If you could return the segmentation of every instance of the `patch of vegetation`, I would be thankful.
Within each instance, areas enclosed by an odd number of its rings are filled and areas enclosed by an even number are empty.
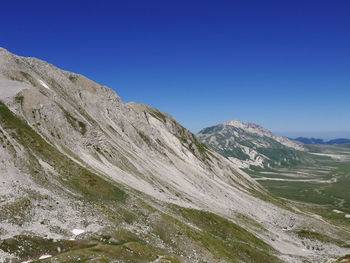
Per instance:
[[[163,122],[164,124],[166,121],[166,115],[164,114],[160,111],[155,109],[152,109],[148,111],[150,115],[159,120]]]
[[[345,255],[345,256],[340,258],[336,261],[333,263],[350,263],[350,253],[349,255]]]
[[[68,79],[74,83],[78,80],[79,76],[76,74],[70,74],[68,78],[70,78]]]
[[[253,228],[257,231],[263,232],[267,231],[261,224],[251,218],[239,213],[236,214],[236,219],[240,221],[238,222],[242,222],[242,225],[248,225],[251,227],[249,228]]]
[[[293,200],[328,206],[330,210],[337,209],[345,212],[350,213],[350,196],[349,192],[350,182],[350,164],[345,163],[343,164],[334,164],[339,166],[333,170],[318,174],[317,171],[310,170],[310,175],[306,178],[300,178],[299,182],[297,178],[293,178],[295,181],[283,181],[263,180],[258,182],[274,194],[281,197]],[[286,176],[277,174],[268,175],[272,178],[277,178],[286,179]],[[295,168],[290,168],[288,173],[296,173],[301,169]],[[316,181],[302,181],[302,179],[313,179]],[[322,165],[317,167],[322,170]],[[260,173],[255,173],[249,172],[252,174],[258,174]],[[332,177],[334,181],[331,182]],[[266,174],[264,174],[265,178]]]
[[[285,198],[298,201],[307,202],[325,205],[330,204],[335,205],[336,200],[332,199],[332,203],[329,197],[315,190],[319,187],[325,187],[316,183],[291,181],[280,181],[264,180],[258,182],[270,191],[276,195]]]
[[[32,206],[31,201],[27,198],[23,197],[17,199],[10,203],[7,203],[1,206],[0,221],[4,222],[5,221],[13,223],[13,224],[22,225],[26,220],[30,218],[29,212]]]
[[[30,74],[26,72],[20,71],[20,72],[25,79],[26,79],[34,86],[36,85],[36,81],[35,80]]]
[[[214,125],[216,126],[212,126],[207,128],[202,129],[199,133],[204,134],[210,134],[220,131],[222,127],[222,125]]]
[[[64,113],[64,115],[68,122],[72,127],[83,135],[85,135],[86,131],[87,131],[86,124],[81,121],[78,120],[74,117],[66,110],[62,107],[60,105],[60,107]]]
[[[326,156],[319,156],[308,153],[305,158],[311,158],[311,161],[307,161],[307,165],[293,165],[287,168],[278,168],[274,167],[267,169],[246,169],[245,171],[255,178],[264,177],[275,179],[283,179],[279,181],[269,180],[263,180],[257,181],[271,193],[270,196],[275,196],[277,200],[284,200],[286,208],[292,206],[304,211],[322,216],[322,219],[347,231],[338,231],[334,236],[328,237],[321,236],[313,233],[301,232],[302,235],[313,235],[312,238],[330,242],[337,243],[335,239],[345,240],[349,240],[349,219],[344,216],[350,213],[350,196],[349,192],[350,182],[350,165],[347,158],[350,157],[350,151],[343,147],[325,146],[312,146],[313,152],[339,155],[342,159],[333,159]],[[290,203],[287,199],[298,201],[297,203]],[[337,213],[334,209],[342,211]],[[277,197],[282,197],[286,199],[281,199]],[[328,238],[335,238],[333,240]]]
[[[221,134],[216,134],[216,139],[219,145],[225,145],[225,147],[216,147],[216,145],[211,144],[207,142],[208,145],[215,151],[226,157],[226,158],[231,157],[237,158],[241,160],[246,160],[250,159],[250,156],[243,151],[240,147],[238,147],[231,142],[227,145],[226,144],[226,136],[225,136]],[[206,132],[210,133],[210,132],[213,128],[214,130],[218,129],[220,130],[218,126],[216,126],[205,129]],[[243,146],[243,142],[239,142],[242,144]]]
[[[277,252],[267,244],[239,226],[228,220],[215,214],[201,210],[178,208],[178,213],[182,215],[187,221],[201,229],[201,231],[188,231],[187,234],[190,238],[198,241],[219,260],[224,260],[228,262],[281,262],[278,258],[273,255]]]
[[[217,149],[215,150],[224,156],[227,157],[233,157],[242,160],[249,160],[250,158],[250,156],[244,152],[241,148],[237,147],[230,147],[230,149],[226,149],[222,150],[221,149]]]
[[[179,124],[179,132],[176,134],[174,134],[181,142],[184,147],[188,149],[191,153],[199,159],[208,164],[209,156],[206,154],[209,153],[208,149],[206,145],[198,141],[198,139],[190,132],[186,130],[181,126]]]
[[[154,262],[159,258],[159,262],[170,263],[181,263],[175,256],[171,256],[166,250],[153,247],[145,243],[133,242],[128,242],[122,245],[109,245],[100,243],[94,246],[89,248],[85,248],[81,249],[71,250],[65,253],[60,254],[55,257],[39,261],[42,262],[105,262],[128,262],[139,263]]]
[[[147,145],[150,146],[152,145],[151,142],[150,138],[142,132],[140,131],[138,131],[139,136],[140,136]]]
[[[333,238],[329,236],[317,232],[306,230],[300,230],[295,233],[301,238],[306,238],[312,240],[317,240],[322,242],[336,244],[340,246],[350,248],[350,243],[348,244],[338,239]]]
[[[23,106],[23,102],[24,98],[23,95],[17,95],[15,98],[15,102],[22,106]]]
[[[9,76],[8,77],[12,80],[23,82],[26,82],[32,85],[32,86],[36,86],[37,85],[37,81],[28,73],[23,71],[10,71],[8,72]]]
[[[29,260],[35,258],[37,258],[42,255],[45,254],[55,255],[69,250],[79,249],[83,247],[92,247],[95,243],[90,241],[84,240],[71,241],[69,240],[61,240],[45,239],[40,237],[32,236],[21,235],[10,238],[0,241],[0,249],[8,253],[13,254],[19,257],[23,260]]]
[[[99,236],[93,239],[59,240],[48,239],[32,236],[17,236],[4,240],[0,242],[0,249],[4,251],[15,255],[23,260],[34,260],[45,254],[53,255],[50,258],[37,261],[40,262],[84,262],[92,260],[94,262],[152,262],[158,259],[162,262],[166,262],[179,263],[177,256],[170,253],[164,249],[154,247],[141,240],[133,233],[124,230],[113,233],[111,236]],[[165,258],[167,261],[160,260]]]
[[[158,258],[159,262],[176,263],[180,263],[176,254],[163,248],[155,247],[140,239],[130,231],[124,230],[113,232],[112,230],[111,235],[106,235],[96,236],[90,239],[64,240],[59,240],[45,239],[37,237],[23,236],[17,236],[13,238],[5,240],[0,243],[0,249],[6,252],[15,254],[23,260],[29,260],[38,259],[40,255],[48,254],[53,256],[46,259],[38,260],[38,262],[127,262],[155,262]]]
[[[191,134],[192,138],[192,141],[193,143],[196,147],[198,151],[202,154],[208,151],[208,147],[204,144],[199,141],[194,134]]]

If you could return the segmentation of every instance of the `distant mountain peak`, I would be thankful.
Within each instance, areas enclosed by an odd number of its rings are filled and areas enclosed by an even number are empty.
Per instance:
[[[248,130],[251,132],[253,132],[261,134],[265,134],[268,136],[273,136],[273,133],[267,129],[260,125],[255,123],[251,122],[246,123],[241,121],[235,120],[231,120],[223,124],[226,125],[232,126],[243,129]]]
[[[288,163],[295,162],[298,158],[296,151],[303,151],[304,149],[301,144],[293,141],[285,137],[277,136],[267,129],[257,124],[251,122],[246,123],[236,120],[230,120],[230,121],[214,126],[203,129],[197,134],[201,141],[228,158],[240,167],[258,166],[262,167],[271,165],[276,166],[283,164],[288,165]]]
[[[297,150],[303,150],[303,147],[298,143],[294,142],[294,141],[282,136],[278,136],[273,133],[269,130],[258,124],[251,122],[246,123],[241,121],[235,120],[231,120],[229,121],[224,123],[223,125],[229,126],[233,126],[237,128],[239,128],[251,133],[255,133],[261,136],[264,136],[269,137],[288,147],[293,148]]]

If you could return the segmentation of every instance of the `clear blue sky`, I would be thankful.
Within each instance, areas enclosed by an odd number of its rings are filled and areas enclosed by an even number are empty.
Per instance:
[[[195,132],[204,127],[234,119],[258,123],[280,134],[295,136],[300,135],[329,137],[350,136],[350,1],[295,0],[193,1],[171,0],[151,1],[6,1],[1,1],[0,32],[0,46],[20,55],[38,57],[64,69],[80,73],[115,90],[124,101],[134,101],[148,104],[171,114],[186,127]]]

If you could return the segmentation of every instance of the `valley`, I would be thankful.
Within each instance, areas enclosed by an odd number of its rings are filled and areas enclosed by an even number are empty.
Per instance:
[[[314,162],[307,165],[301,165],[291,166],[287,168],[259,169],[254,170],[245,169],[253,178],[275,195],[288,199],[307,203],[306,207],[311,210],[322,215],[329,219],[342,223],[346,226],[350,227],[350,148],[345,145],[332,146],[318,145],[306,145],[309,152],[315,155]]]

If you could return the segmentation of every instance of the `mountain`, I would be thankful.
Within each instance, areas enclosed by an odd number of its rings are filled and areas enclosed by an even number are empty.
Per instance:
[[[229,160],[206,146],[168,114],[143,104],[124,103],[114,91],[81,75],[61,70],[41,60],[16,56],[4,49],[0,50],[0,262],[20,262],[34,260],[38,262],[286,262],[318,262],[339,257],[350,252],[344,245],[350,236],[340,228],[325,222],[321,217],[309,212],[302,212],[300,205],[274,197]]]
[[[336,138],[338,139],[333,139],[326,142],[326,144],[331,145],[341,144],[345,144],[350,143],[350,139],[342,138]]]
[[[325,143],[323,139],[311,138],[301,137],[297,137],[299,138],[291,139],[297,141],[298,141],[304,144],[325,144]]]
[[[225,123],[202,129],[197,135],[200,140],[211,148],[229,159],[241,168],[247,168],[253,166],[263,167],[278,166],[286,166],[300,162],[302,160],[304,148],[300,143],[291,140],[285,137],[277,136],[268,130],[259,125],[252,123],[245,123],[235,120],[233,120]]]
[[[299,137],[292,140],[297,141],[298,141],[304,144],[311,144],[328,145],[333,145],[350,143],[350,139],[341,138],[329,140],[330,141],[324,141],[323,139],[309,138],[303,137]]]

